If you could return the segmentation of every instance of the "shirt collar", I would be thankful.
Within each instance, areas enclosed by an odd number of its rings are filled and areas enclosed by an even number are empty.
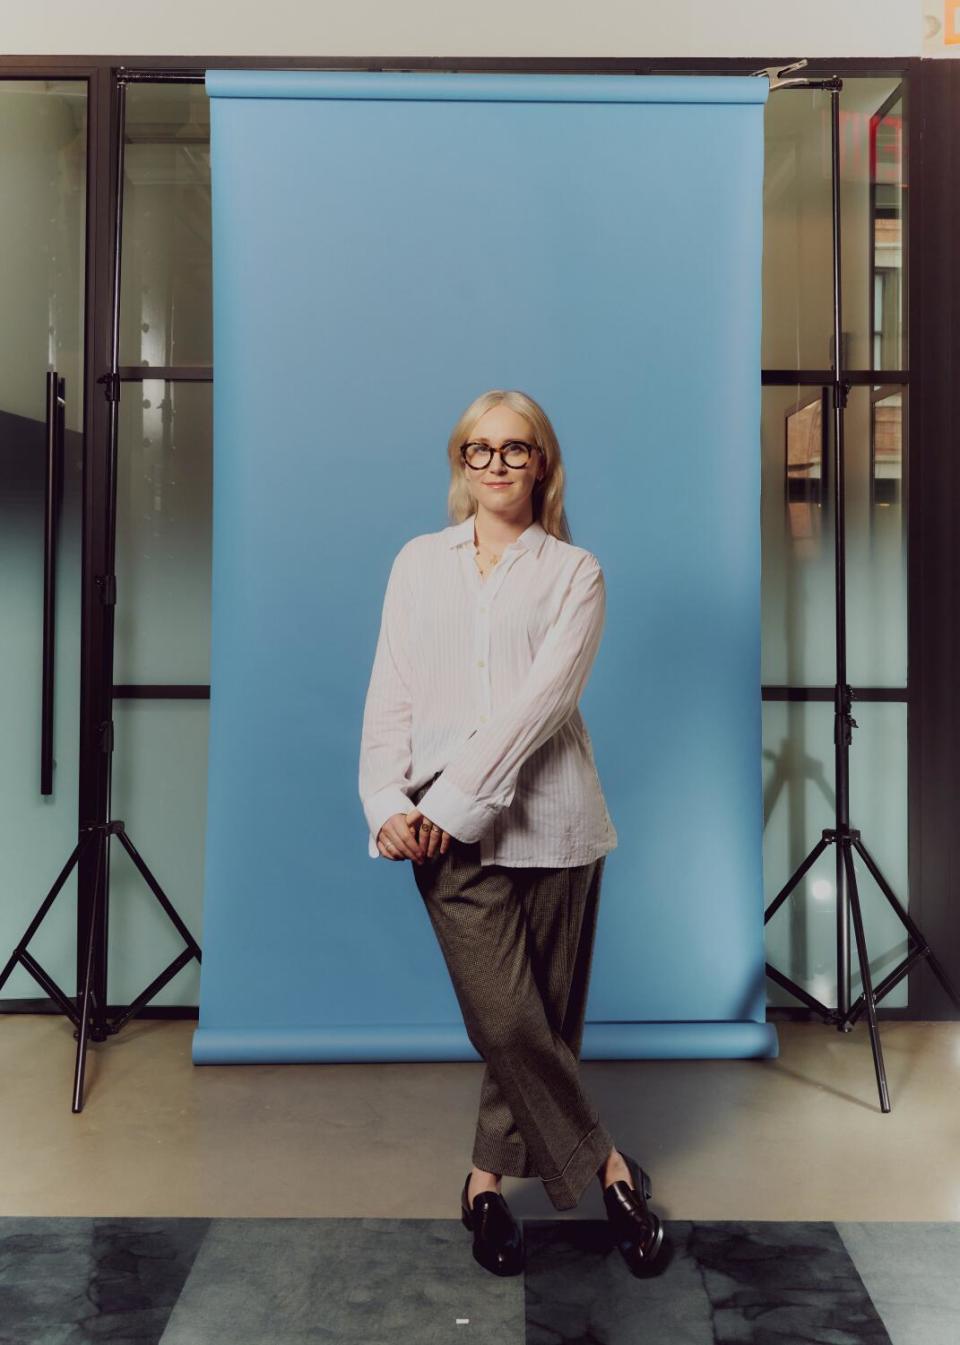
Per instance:
[[[452,548],[472,540],[474,532],[474,513],[461,522],[450,526],[445,530],[448,546]],[[546,531],[538,521],[534,520],[519,536],[516,541],[526,548],[538,554],[547,535]]]

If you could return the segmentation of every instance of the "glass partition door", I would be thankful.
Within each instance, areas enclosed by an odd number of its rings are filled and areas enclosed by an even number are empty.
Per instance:
[[[3,857],[3,900],[0,904],[0,968],[7,960],[76,844],[78,820],[81,528],[87,130],[87,84],[85,80],[15,79],[0,81],[0,575],[0,852]],[[76,867],[29,949],[67,992],[74,982],[76,931]],[[0,992],[5,1000],[45,997],[33,977],[17,965]]]

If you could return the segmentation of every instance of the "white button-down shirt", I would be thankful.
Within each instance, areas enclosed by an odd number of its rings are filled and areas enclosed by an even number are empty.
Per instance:
[[[535,521],[510,545],[485,579],[478,570],[474,552],[474,517],[408,541],[395,557],[388,579],[372,672],[364,706],[359,769],[359,791],[370,832],[369,855],[380,858],[375,838],[386,819],[415,806],[410,796],[433,780],[416,805],[426,817],[463,842],[480,841],[481,865],[570,867],[588,863],[616,847],[618,838],[606,807],[587,730],[578,706],[600,643],[606,610],[602,569],[593,553],[554,537]]]

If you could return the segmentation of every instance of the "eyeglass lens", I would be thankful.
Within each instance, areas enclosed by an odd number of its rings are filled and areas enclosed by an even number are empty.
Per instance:
[[[502,456],[508,466],[517,468],[525,466],[531,457],[531,450],[530,446],[520,441],[512,441],[502,446]],[[477,443],[468,443],[465,447],[464,454],[468,463],[473,467],[478,468],[486,467],[492,461],[493,451],[488,445]]]

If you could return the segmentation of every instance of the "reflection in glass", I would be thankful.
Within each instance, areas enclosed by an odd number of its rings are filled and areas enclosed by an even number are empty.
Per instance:
[[[901,386],[889,387],[872,388],[872,468],[873,500],[877,508],[899,507],[901,500],[901,486],[903,475],[902,413],[903,393]]]
[[[212,384],[208,382],[146,380],[141,384],[126,384],[120,404],[117,483],[116,600],[114,683],[209,683],[212,483]]]
[[[813,396],[803,405],[787,412],[785,421],[786,489],[789,535],[798,546],[806,539],[812,539],[819,533],[824,473],[825,393]]]
[[[833,416],[826,414],[822,503],[808,506],[791,500],[786,479],[785,424],[812,402],[815,389],[767,385],[762,389],[762,449],[761,508],[762,680],[765,685],[832,686],[835,681],[835,577],[832,469],[833,455]],[[889,438],[894,434],[886,417],[898,413],[908,391],[904,386],[877,402],[869,385],[851,387],[844,418],[847,657],[849,682],[854,686],[906,687],[907,652],[907,560],[905,511],[896,480],[882,488],[888,498],[877,500],[878,472],[899,469],[898,448],[884,449],[885,462],[878,461],[879,425]],[[810,508],[810,529],[795,533],[796,509]]]
[[[85,81],[0,80],[0,160],[2,164],[3,198],[0,216],[0,312],[3,316],[5,337],[0,365],[0,412],[43,426],[45,414],[45,370],[56,369],[66,383],[66,430],[82,431],[82,338],[84,313],[87,107]]]
[[[120,364],[155,366],[212,364],[212,253],[209,142],[209,100],[202,84],[154,84],[146,82],[127,85],[126,104],[121,299]]]
[[[901,365],[900,336],[902,328],[902,244],[904,187],[902,96],[898,91],[871,121],[871,132],[873,248],[872,257],[872,359],[869,367],[879,370],[897,368]]]
[[[765,106],[764,233],[762,363],[766,369],[823,369],[831,366],[833,334],[832,269],[831,96],[826,90],[775,90]],[[901,294],[902,258],[900,245],[904,195],[900,81],[891,77],[865,78],[845,77],[839,99],[841,248],[844,354],[847,368],[903,367]]]

